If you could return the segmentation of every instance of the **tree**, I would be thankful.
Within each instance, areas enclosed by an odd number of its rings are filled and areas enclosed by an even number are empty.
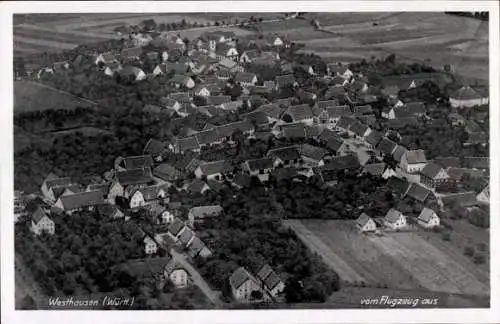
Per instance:
[[[464,255],[471,257],[474,255],[474,249],[470,246],[466,246],[464,249]]]
[[[251,299],[256,300],[261,300],[263,297],[263,293],[259,290],[253,290],[250,295]]]

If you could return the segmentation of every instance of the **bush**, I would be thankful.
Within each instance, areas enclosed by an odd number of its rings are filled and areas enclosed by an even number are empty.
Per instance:
[[[477,249],[482,252],[486,252],[488,248],[486,244],[484,243],[478,243],[477,245]]]
[[[474,250],[471,246],[467,246],[466,248],[465,246],[464,253],[465,255],[471,257],[474,255]]]
[[[474,263],[477,264],[484,264],[486,260],[485,256],[482,254],[476,254],[474,257]]]
[[[446,232],[441,235],[443,236],[441,236],[443,241],[450,241],[451,237],[450,233]]]

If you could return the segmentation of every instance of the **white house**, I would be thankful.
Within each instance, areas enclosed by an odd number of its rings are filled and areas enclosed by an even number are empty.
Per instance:
[[[404,153],[401,158],[400,167],[407,173],[417,173],[422,171],[427,163],[427,161],[424,150],[419,149],[417,150],[409,150]]]
[[[283,282],[272,268],[268,264],[264,264],[257,273],[257,278],[260,279],[261,283],[263,287],[271,296],[275,298],[279,297],[284,290],[285,286],[284,282]]]
[[[143,241],[145,245],[144,247],[146,255],[147,254],[154,254],[156,253],[158,249],[158,245],[157,244],[153,239],[146,235]]]
[[[188,287],[188,277],[189,277],[188,273],[184,268],[182,265],[177,262],[172,258],[167,264],[165,268],[165,277],[169,279],[176,288],[184,288]]]
[[[394,119],[396,118],[395,113],[395,111],[393,107],[387,106],[383,108],[381,114],[382,117],[388,119]]]
[[[394,209],[390,209],[384,218],[384,225],[392,229],[400,229],[406,227],[407,225],[406,217],[400,212]]]
[[[451,94],[449,98],[450,103],[452,107],[457,108],[471,107],[476,106],[488,104],[489,100],[488,96],[484,96],[474,89],[469,86],[463,86],[463,87]]]
[[[371,232],[376,230],[376,224],[374,220],[365,213],[362,213],[358,218],[356,221],[356,224],[358,228],[361,232]]]
[[[426,228],[430,228],[441,225],[440,224],[440,219],[437,215],[433,210],[426,207],[421,211],[421,212],[417,219],[418,224]]]
[[[477,195],[477,201],[482,203],[489,204],[490,200],[489,184]]]
[[[55,224],[49,217],[41,207],[38,207],[32,215],[31,228],[31,230],[34,234],[39,235],[43,232],[45,232],[51,234],[51,235],[55,233]]]
[[[230,285],[233,296],[235,300],[242,302],[247,302],[252,301],[252,294],[254,291],[259,292],[263,295],[265,294],[258,280],[243,267],[240,267],[234,271],[229,280]]]

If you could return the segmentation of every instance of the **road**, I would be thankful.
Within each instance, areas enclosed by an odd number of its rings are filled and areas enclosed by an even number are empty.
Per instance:
[[[219,293],[213,290],[194,267],[189,263],[184,255],[172,249],[170,253],[174,259],[178,262],[187,270],[191,277],[193,281],[203,292],[216,307],[222,306],[223,304],[219,297]]]

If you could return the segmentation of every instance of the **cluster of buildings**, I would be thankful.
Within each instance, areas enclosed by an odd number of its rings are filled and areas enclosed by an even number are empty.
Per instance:
[[[281,300],[285,286],[284,282],[272,268],[269,264],[263,264],[258,270],[255,275],[247,270],[245,267],[239,267],[233,272],[229,279],[232,294],[235,300],[242,302],[257,302],[273,300]]]

